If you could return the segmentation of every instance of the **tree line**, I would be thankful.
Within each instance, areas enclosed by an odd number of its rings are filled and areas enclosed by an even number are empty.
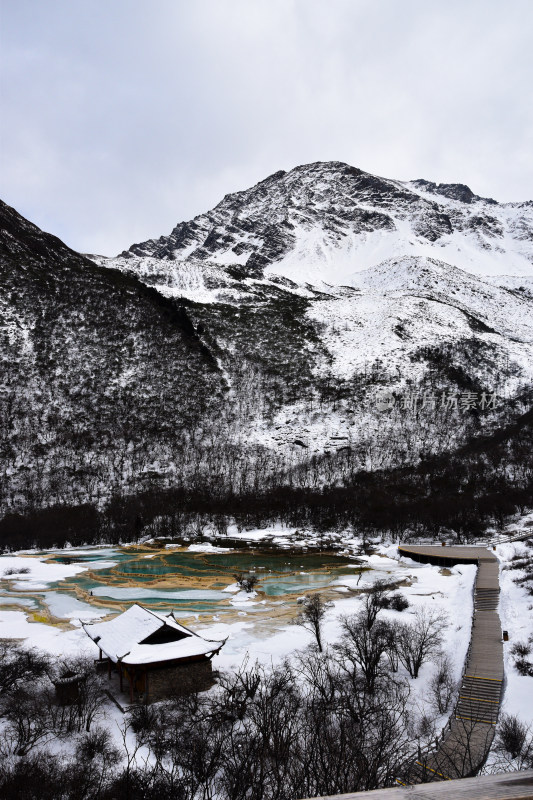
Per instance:
[[[72,506],[66,504],[19,514],[7,514],[0,522],[0,543],[5,548],[45,547],[106,542],[135,541],[144,536],[189,539],[202,536],[206,528],[224,536],[229,525],[236,524],[240,529],[267,527],[276,523],[318,531],[351,529],[362,538],[381,535],[405,541],[420,535],[458,537],[459,542],[481,537],[489,524],[501,530],[511,517],[533,507],[533,410],[503,429],[483,439],[475,438],[458,450],[429,458],[416,464],[390,469],[358,472],[347,476],[341,485],[301,486],[285,474],[268,483],[239,491],[228,488],[227,482],[212,475],[208,482],[166,489],[154,487],[132,495],[115,494],[102,509],[88,503]]]

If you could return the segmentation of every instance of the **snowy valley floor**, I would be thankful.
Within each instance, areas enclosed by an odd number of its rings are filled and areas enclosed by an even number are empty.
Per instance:
[[[359,574],[334,576],[328,586],[319,588],[331,603],[324,622],[323,637],[325,646],[331,646],[340,639],[342,616],[358,613],[362,606],[365,594],[358,593],[380,578],[397,582],[400,592],[409,600],[409,608],[402,612],[382,610],[383,618],[411,621],[416,608],[423,606],[443,612],[447,621],[441,650],[450,657],[455,681],[461,675],[470,637],[475,566],[459,565],[449,570],[429,565],[423,565],[398,556],[396,545],[377,545],[372,555],[356,555],[370,569]],[[64,621],[61,625],[50,625],[42,621],[32,621],[31,594],[50,590],[51,585],[80,573],[88,568],[87,564],[57,564],[28,553],[0,557],[0,633],[0,639],[17,639],[57,656],[83,654],[97,657],[97,649],[81,629],[79,618],[86,620],[101,618],[108,609],[92,608],[67,594],[57,593],[56,609]],[[282,600],[265,601],[260,595],[237,592],[238,587],[230,585],[226,587],[233,612],[224,621],[216,614],[185,621],[208,638],[229,640],[212,664],[216,670],[227,671],[258,662],[266,666],[275,664],[312,644],[312,636],[305,629],[290,623],[296,612],[296,605],[269,621],[268,609],[283,604]],[[517,557],[533,554],[532,548],[522,542],[497,546],[496,553],[500,561],[500,615],[503,629],[508,631],[510,641],[505,646],[505,690],[502,709],[505,713],[518,715],[525,724],[533,725],[533,677],[518,675],[511,652],[512,645],[533,635],[533,600],[526,587],[517,585],[514,580],[521,572],[508,568]],[[410,679],[413,708],[420,714],[432,714],[429,684],[436,668],[434,663],[429,662],[423,665],[417,680]],[[27,606],[27,611],[11,610],[12,597],[5,595],[8,580],[11,587],[24,592],[24,598],[18,598],[18,607]],[[105,714],[115,729],[121,722],[119,711],[111,704]],[[216,545],[192,545],[191,549],[202,547],[213,553],[228,553],[228,548]],[[101,548],[99,565],[112,563],[112,552]],[[257,542],[273,532],[256,531],[249,537]],[[445,724],[447,714],[437,720],[437,728]],[[348,549],[358,547],[360,543],[353,539]],[[284,544],[283,532],[279,530],[279,545]],[[400,665],[400,675],[408,676]]]

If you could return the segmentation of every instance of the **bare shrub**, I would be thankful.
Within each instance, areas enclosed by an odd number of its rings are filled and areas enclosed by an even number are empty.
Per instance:
[[[29,567],[24,567],[20,568],[12,567],[13,568],[8,568],[4,570],[3,574],[6,576],[16,575],[23,574],[29,574],[31,571]]]
[[[143,704],[134,707],[131,711],[129,717],[129,721],[131,729],[137,736],[141,740],[152,731],[158,723],[158,716],[156,710],[151,706]]]
[[[494,751],[497,757],[497,768],[504,770],[533,768],[533,731],[515,715],[502,714],[495,738]]]
[[[401,612],[405,610],[409,607],[409,601],[405,596],[398,592],[394,594],[390,597],[389,604],[389,608],[396,611]]]
[[[533,663],[526,659],[518,657],[514,661],[514,665],[518,673],[522,676],[533,676]]]
[[[14,760],[0,759],[0,797],[11,798],[18,800],[56,800],[68,797],[66,785],[67,781],[61,758],[45,752],[32,754]],[[84,800],[82,795],[80,800]]]
[[[524,658],[528,656],[531,652],[531,644],[524,642],[516,642],[511,648],[510,652],[513,656],[517,656],[520,658]]]
[[[259,578],[254,574],[245,574],[240,572],[233,575],[234,579],[241,589],[248,593],[252,592],[259,581]]]
[[[380,599],[380,604],[381,608],[395,610],[401,612],[409,607],[409,602],[406,597],[399,592],[389,595],[384,594]]]

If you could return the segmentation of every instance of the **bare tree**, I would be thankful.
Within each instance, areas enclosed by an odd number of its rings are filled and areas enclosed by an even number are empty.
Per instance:
[[[295,619],[295,623],[309,631],[314,635],[319,652],[323,652],[322,635],[322,623],[329,604],[323,601],[321,593],[310,595],[306,595],[303,605],[303,609]]]
[[[453,677],[451,662],[447,656],[442,656],[437,663],[437,668],[435,673],[430,682],[429,686],[433,705],[439,714],[447,713],[457,688],[457,684]]]
[[[68,766],[70,782],[73,790],[71,797],[82,800],[90,800],[101,797],[101,793],[114,776],[121,759],[121,752],[114,744],[110,731],[102,727],[95,727],[91,732],[82,734],[77,743],[74,757]]]
[[[381,579],[374,583],[365,596],[363,610],[360,615],[360,619],[366,626],[370,630],[374,624],[378,614],[381,609],[387,606],[388,594],[391,588],[390,584]]]
[[[421,667],[425,662],[439,654],[442,640],[442,633],[446,625],[445,616],[440,612],[422,607],[415,611],[413,624],[397,624],[396,645],[399,659],[409,673],[412,678],[417,678]]]
[[[51,689],[38,683],[33,686],[29,684],[15,688],[8,696],[3,708],[3,715],[6,721],[5,738],[11,753],[18,756],[25,756],[29,753],[39,744],[44,744],[55,736],[50,710],[53,705],[53,694]]]
[[[130,791],[131,795],[186,800],[283,800],[375,788],[390,784],[413,749],[407,726],[409,716],[407,683],[392,679],[389,673],[376,680],[374,695],[369,694],[359,668],[351,662],[314,648],[302,652],[294,662],[284,662],[270,670],[258,664],[224,676],[217,689],[208,695],[199,695],[159,704],[147,715],[139,710],[131,714],[132,726],[149,755],[143,766],[128,755],[122,774],[112,787],[116,795]]]
[[[49,660],[46,655],[34,649],[28,649],[16,642],[8,640],[0,640],[0,696],[12,690],[23,681],[38,679],[45,675],[49,665]]]
[[[345,661],[351,662],[359,667],[364,677],[367,691],[372,694],[375,689],[377,679],[386,669],[383,658],[392,647],[391,626],[385,621],[375,620],[369,629],[368,624],[368,618],[364,610],[360,615],[347,616],[342,619],[342,625],[343,633],[341,641],[335,648]]]
[[[391,672],[396,673],[398,670],[399,664],[398,651],[396,646],[397,634],[397,624],[394,620],[393,622],[387,621],[387,633],[388,641],[385,652]]]

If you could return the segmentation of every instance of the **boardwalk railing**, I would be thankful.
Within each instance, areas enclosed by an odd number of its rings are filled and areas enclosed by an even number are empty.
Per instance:
[[[465,544],[457,544],[443,540],[445,545],[453,547],[465,547],[469,546],[486,548],[495,546],[499,544],[503,544],[533,538],[533,527],[531,527],[506,536],[501,536],[489,538],[470,540]],[[412,537],[409,541],[399,545],[399,547],[419,546],[440,546],[435,544],[435,538],[427,537]]]

